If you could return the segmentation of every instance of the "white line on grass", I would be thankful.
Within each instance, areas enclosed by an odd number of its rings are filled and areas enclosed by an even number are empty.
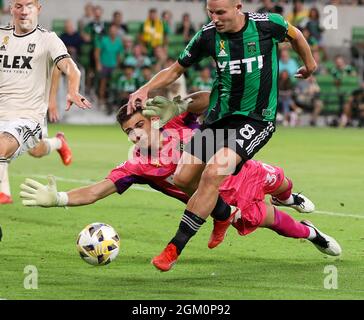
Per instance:
[[[353,218],[364,219],[364,216],[351,214],[342,213],[325,211],[316,210],[314,214],[320,214],[333,216],[342,217],[349,217]],[[92,180],[88,179],[86,180],[74,179],[59,177],[55,176],[56,180],[59,181],[67,182],[71,183],[84,184],[88,185],[96,182],[96,180]],[[153,189],[149,187],[148,187],[133,185],[130,189],[148,192],[160,192],[158,191]],[[47,175],[16,175],[14,176],[23,177],[38,178],[43,179],[47,179]]]

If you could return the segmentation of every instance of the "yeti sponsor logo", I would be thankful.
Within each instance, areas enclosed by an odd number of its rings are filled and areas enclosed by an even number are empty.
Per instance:
[[[34,57],[18,56],[11,57],[7,55],[0,55],[0,68],[9,69],[32,69],[30,62],[33,58]]]
[[[225,61],[221,63],[219,61],[218,63],[218,67],[222,73],[226,68],[228,66],[230,74],[241,74],[242,70],[242,65],[246,65],[246,72],[248,73],[252,73],[253,71],[253,63],[257,63],[258,69],[262,69],[263,67],[263,55],[259,55],[261,56],[248,58],[246,59],[229,61],[229,62]]]

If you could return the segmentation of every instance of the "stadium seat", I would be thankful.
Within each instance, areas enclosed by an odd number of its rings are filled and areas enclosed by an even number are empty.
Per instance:
[[[347,76],[343,77],[342,81],[340,86],[336,86],[334,82],[334,78],[330,75],[317,75],[316,78],[317,82],[320,87],[321,91],[321,98],[324,104],[323,114],[337,114],[340,110],[341,104],[345,102],[352,92],[359,87],[359,78],[355,76]]]
[[[364,27],[360,26],[361,27],[357,26],[359,27],[353,27],[352,30],[352,42],[353,44],[357,44],[364,45]]]
[[[54,31],[59,37],[64,31],[64,29],[65,19],[54,19],[52,22],[52,31]]]
[[[81,65],[86,69],[88,69],[90,66],[90,61],[92,46],[92,44],[88,43],[83,43],[81,46],[80,52],[79,59],[78,59]]]
[[[128,34],[134,37],[135,38],[140,32],[141,26],[143,25],[143,21],[129,21],[128,23],[127,21],[128,33]]]

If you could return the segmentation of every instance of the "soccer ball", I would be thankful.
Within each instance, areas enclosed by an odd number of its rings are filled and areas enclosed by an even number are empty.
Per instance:
[[[108,264],[116,258],[119,252],[120,243],[120,239],[116,231],[111,226],[104,223],[93,223],[86,226],[80,233],[77,239],[77,249],[82,259],[86,262],[90,264],[99,266]]]

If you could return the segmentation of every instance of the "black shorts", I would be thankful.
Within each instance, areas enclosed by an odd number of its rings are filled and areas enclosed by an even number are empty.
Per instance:
[[[273,122],[261,121],[242,116],[231,116],[222,120],[215,124],[208,126],[202,126],[201,130],[197,130],[191,140],[186,146],[184,150],[185,151],[201,160],[202,162],[207,163],[218,150],[225,147],[231,149],[243,159],[243,163],[247,160],[251,159],[269,140],[275,131],[275,126]]]

